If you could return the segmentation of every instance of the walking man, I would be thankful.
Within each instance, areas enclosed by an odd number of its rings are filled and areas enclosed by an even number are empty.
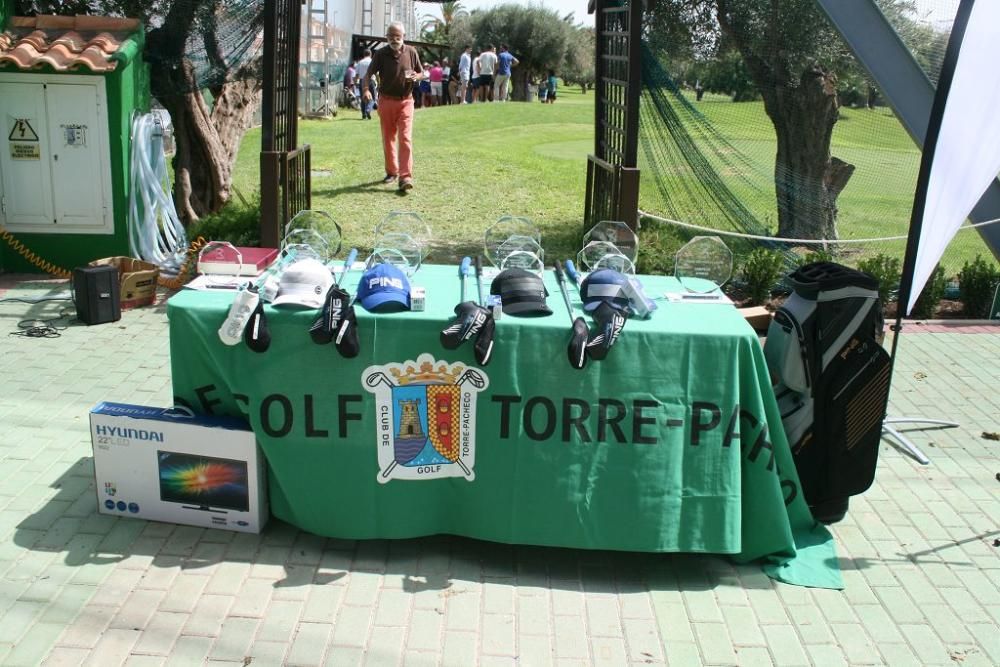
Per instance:
[[[507,102],[509,84],[511,73],[511,68],[518,65],[519,61],[509,52],[506,44],[501,44],[497,65],[497,73],[495,79],[495,84],[494,99],[500,102]]]
[[[413,188],[412,127],[414,114],[413,85],[423,77],[423,68],[415,47],[404,44],[405,28],[399,21],[390,23],[386,35],[389,47],[376,50],[368,73],[377,79],[380,94],[378,108],[382,135],[386,175],[382,182],[389,183],[398,178],[399,191],[405,191]],[[370,99],[370,92],[365,91],[365,103]]]

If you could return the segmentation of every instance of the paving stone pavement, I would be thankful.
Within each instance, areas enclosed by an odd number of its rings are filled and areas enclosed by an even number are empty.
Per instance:
[[[961,428],[913,433],[933,462],[924,467],[884,445],[874,487],[853,501],[847,519],[834,527],[846,586],[845,591],[812,590],[773,582],[755,565],[737,565],[720,556],[615,553],[500,545],[442,536],[416,540],[356,542],[316,537],[274,520],[260,537],[97,515],[87,413],[100,399],[164,407],[171,397],[165,306],[127,311],[118,324],[67,327],[57,339],[9,336],[21,319],[56,317],[66,303],[0,304],[0,665],[483,665],[873,665],[1000,665],[1000,547],[1000,442],[982,437],[1000,430],[1000,334],[920,333],[902,338],[891,403],[891,414],[954,418]],[[0,280],[0,298],[66,291],[65,283],[13,282]]]

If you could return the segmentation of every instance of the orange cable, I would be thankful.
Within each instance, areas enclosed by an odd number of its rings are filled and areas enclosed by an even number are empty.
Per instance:
[[[12,249],[21,255],[32,265],[53,276],[66,279],[72,278],[71,272],[43,259],[28,248],[4,227],[0,224],[0,235]],[[208,242],[200,236],[192,242],[185,252],[187,256],[178,273],[177,277],[171,278],[158,277],[158,284],[168,289],[179,289],[188,282],[185,275],[189,272],[192,263],[195,259],[199,250]]]
[[[0,225],[0,236],[7,242],[10,247],[21,255],[31,264],[41,269],[48,274],[61,278],[71,278],[71,272],[43,259],[29,249],[4,227]]]

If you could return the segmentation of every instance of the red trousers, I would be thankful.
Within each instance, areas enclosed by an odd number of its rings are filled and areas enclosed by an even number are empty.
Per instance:
[[[402,178],[412,178],[413,163],[412,154],[412,133],[414,110],[414,101],[411,95],[402,100],[381,95],[378,101],[378,111],[382,135],[386,174]]]

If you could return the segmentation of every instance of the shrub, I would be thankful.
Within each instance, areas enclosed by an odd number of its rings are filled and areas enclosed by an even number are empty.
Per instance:
[[[927,319],[933,316],[939,303],[944,295],[947,282],[943,266],[937,265],[931,275],[914,305],[911,316],[920,319]],[[904,309],[906,304],[901,304],[897,306]]]
[[[801,266],[812,263],[823,262],[837,262],[834,252],[822,249],[808,251],[799,261],[799,266]]]
[[[785,261],[782,253],[764,248],[756,248],[745,259],[742,270],[742,275],[746,284],[747,294],[752,305],[760,305],[766,302],[770,295],[772,288],[784,273]]]
[[[683,246],[685,242],[674,228],[665,225],[653,224],[644,224],[639,233],[639,250],[636,269],[639,273],[655,275],[672,275],[674,271],[674,261],[676,252]]]
[[[219,211],[202,218],[188,227],[187,232],[189,239],[193,241],[200,236],[207,241],[227,241],[238,247],[256,247],[260,245],[260,203],[259,198],[245,204],[233,199]]]
[[[959,283],[960,297],[963,303],[963,311],[969,317],[977,319],[989,317],[989,311],[997,285],[1000,280],[1000,271],[991,263],[983,259],[981,255],[977,255],[975,260],[971,264],[966,261],[959,275]]]
[[[858,269],[875,277],[879,282],[879,296],[883,305],[889,303],[891,292],[898,287],[901,276],[901,263],[899,259],[880,253],[873,257],[862,260],[858,263]]]

